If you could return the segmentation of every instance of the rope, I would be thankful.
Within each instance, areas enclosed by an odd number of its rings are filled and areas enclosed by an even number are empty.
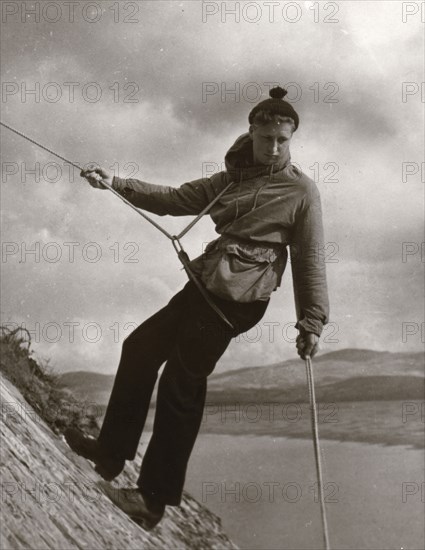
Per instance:
[[[39,143],[33,139],[17,130],[6,124],[0,121],[0,125],[1,125],[34,144],[43,149],[47,151],[53,155],[70,164],[81,171],[83,169],[82,168],[73,162],[70,161]]]
[[[221,197],[234,182],[230,182],[197,216],[178,236],[173,236],[155,221],[135,206],[112,187],[112,186],[101,180],[102,185],[106,187],[111,192],[162,233],[171,241],[184,268],[188,276],[195,284],[204,298],[210,306],[231,329],[235,329],[232,324],[209,296],[206,291],[188,266],[189,258],[182,246],[179,239],[187,233],[211,208]],[[81,171],[84,169],[75,163],[67,159],[16,129],[0,121],[1,125],[30,142]],[[176,243],[178,244],[179,248],[177,248]]]
[[[222,196],[230,187],[235,182],[231,181],[209,204],[202,210],[192,222],[190,222],[188,226],[181,231],[177,237],[178,240],[183,237],[199,220],[199,219],[203,217]]]
[[[102,180],[102,184],[108,189],[147,221],[153,225],[159,230],[166,236],[170,239],[174,238],[170,234],[152,219],[143,212],[141,211],[130,202],[113,188]],[[28,141],[34,144],[60,159],[66,162],[81,171],[84,169],[82,167],[60,155],[19,131],[4,123],[0,121],[0,124]]]
[[[323,489],[323,480],[321,460],[319,435],[318,426],[318,419],[316,402],[314,381],[312,363],[310,356],[306,356],[305,362],[309,395],[312,428],[313,432],[314,453],[315,455],[316,471],[318,483],[318,491],[320,500],[321,514],[323,529],[323,536],[324,546],[326,550],[330,550],[327,520],[325,504],[325,499]]]
[[[179,240],[200,220],[221,197],[234,182],[229,183],[201,213],[177,236],[173,236],[169,233],[156,222],[140,210],[108,184],[102,180],[102,184],[121,200],[170,239],[176,252],[188,275],[194,282],[201,293],[208,303],[224,322],[233,329],[234,327],[226,317],[210,298],[204,289],[188,266],[189,258],[183,248]],[[310,356],[307,356],[305,360],[310,404],[315,459],[322,518],[324,546],[326,550],[330,550],[327,521],[324,495],[323,490],[323,482],[318,425],[318,421],[312,364]],[[36,141],[23,133],[0,121],[1,125],[30,142],[81,171],[83,168]]]
[[[225,323],[234,331],[234,327],[224,314],[209,296],[206,290],[199,281],[192,271],[189,266],[189,258],[182,245],[176,236],[172,241],[172,243],[176,251],[177,255],[181,262],[188,276],[194,283],[207,302],[210,306]]]

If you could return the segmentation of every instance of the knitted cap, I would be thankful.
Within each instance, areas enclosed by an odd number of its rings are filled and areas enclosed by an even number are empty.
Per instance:
[[[283,97],[287,94],[287,90],[280,87],[276,87],[269,90],[270,99],[265,100],[256,105],[249,114],[249,123],[252,124],[256,113],[262,110],[266,111],[272,115],[279,115],[291,117],[294,121],[295,125],[295,129],[297,129],[299,124],[299,119],[298,115],[291,104],[283,100]]]

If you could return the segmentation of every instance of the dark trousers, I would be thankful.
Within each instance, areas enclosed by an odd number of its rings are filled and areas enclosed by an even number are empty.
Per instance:
[[[208,304],[191,281],[172,298],[168,305],[144,322],[127,337],[123,345],[121,358],[104,420],[99,437],[100,444],[107,450],[128,460],[134,459],[145,422],[159,368],[166,362],[164,369],[159,381],[153,432],[142,463],[138,484],[144,494],[150,495],[165,504],[174,505],[180,504],[188,461],[196,439],[202,419],[207,385],[207,377],[212,371],[233,337],[252,328],[264,315],[269,301],[245,303],[227,301],[211,296],[235,328],[229,329]]]

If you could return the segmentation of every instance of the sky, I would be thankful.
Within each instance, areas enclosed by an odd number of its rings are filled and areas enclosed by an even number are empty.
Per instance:
[[[317,182],[323,205],[331,318],[322,336],[322,353],[349,347],[398,352],[422,351],[424,342],[423,155],[423,16],[420,2],[207,2],[193,1],[81,2],[61,2],[2,2],[2,120],[76,164],[99,163],[122,176],[175,187],[222,169],[224,155],[237,137],[248,130],[248,114],[255,104],[267,97],[272,82],[288,88],[288,99],[299,114],[300,125],[291,142],[292,160]],[[168,240],[107,191],[92,189],[71,166],[2,127],[2,206],[1,321],[12,327],[23,323],[31,331],[34,353],[58,371],[87,370],[114,374],[120,355],[120,343],[134,328],[160,308],[184,285],[186,278]],[[289,268],[261,323],[232,342],[218,364],[216,372],[254,365],[265,365],[296,357],[292,282]],[[216,237],[212,221],[206,217],[185,237],[184,244],[192,258],[200,254],[206,243]],[[157,218],[170,232],[177,233],[191,218]]]

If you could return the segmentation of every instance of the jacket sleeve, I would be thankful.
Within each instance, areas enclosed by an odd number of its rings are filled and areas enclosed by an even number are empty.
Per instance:
[[[296,328],[303,332],[311,332],[320,336],[324,326],[329,320],[329,305],[326,276],[325,251],[321,204],[319,192],[315,184],[312,181],[308,192],[303,200],[303,204],[297,218],[290,247],[293,282],[297,320]]]
[[[221,189],[220,182],[225,179],[222,172],[209,178],[200,179],[185,183],[178,188],[148,183],[135,179],[122,179],[115,176],[111,186],[135,206],[161,216],[166,215],[178,216],[195,215],[200,213],[215,197]]]

